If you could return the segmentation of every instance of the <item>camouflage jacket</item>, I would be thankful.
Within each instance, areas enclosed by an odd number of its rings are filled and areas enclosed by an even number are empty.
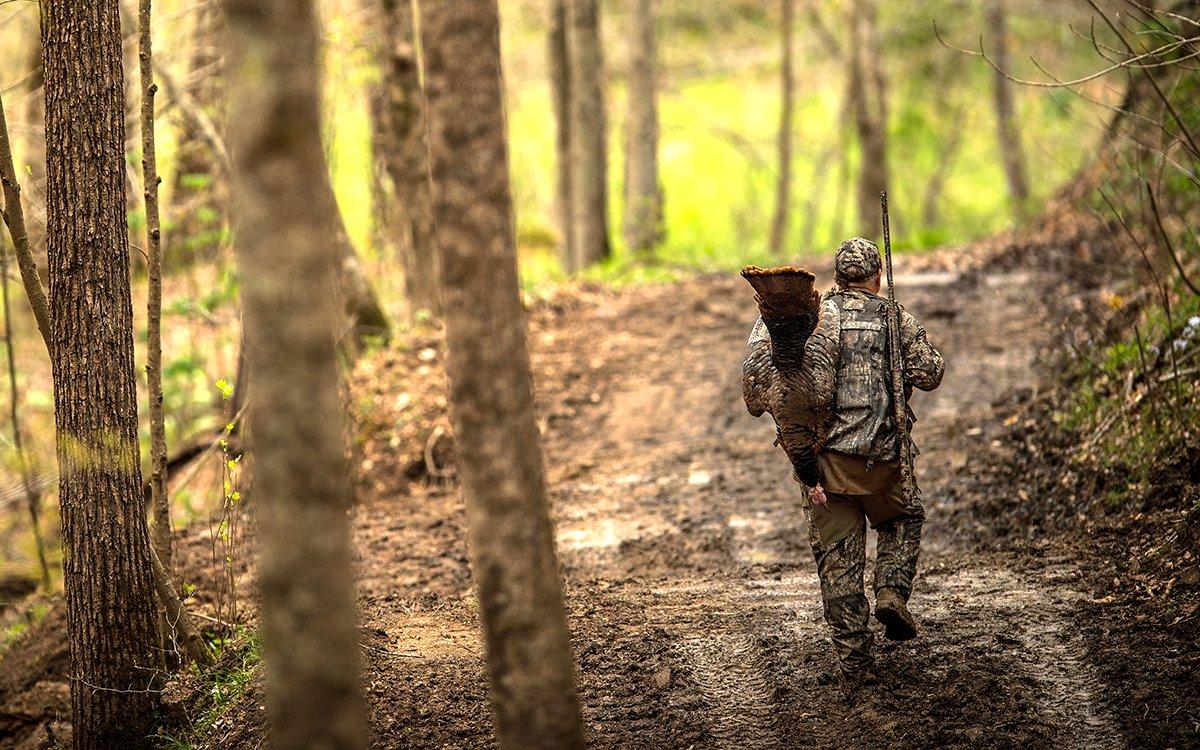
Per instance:
[[[899,447],[892,400],[891,376],[887,349],[888,327],[886,300],[863,290],[850,288],[828,292],[823,301],[822,315],[834,318],[824,328],[838,331],[836,343],[827,339],[821,344],[830,348],[824,360],[833,368],[836,385],[830,405],[832,416],[823,449],[853,455],[861,455],[880,461],[897,460]],[[900,317],[900,337],[907,397],[913,387],[929,392],[939,386],[944,372],[944,362],[940,353],[928,342],[925,328],[901,306]],[[909,428],[916,418],[909,409]]]
[[[825,414],[826,429],[820,449],[870,457],[880,461],[896,460],[898,452],[887,351],[886,299],[858,289],[828,291],[823,297],[819,321],[815,330],[806,343],[803,367],[810,377],[811,393],[806,394],[806,406],[816,415]],[[943,357],[928,341],[924,327],[901,306],[901,346],[904,357],[904,373],[907,386],[929,391],[939,387],[944,370]],[[752,329],[749,344],[752,351],[770,337],[761,318]],[[747,402],[756,417],[765,407],[748,397]],[[815,484],[818,478],[802,477],[806,484]],[[909,428],[916,417],[909,410]]]

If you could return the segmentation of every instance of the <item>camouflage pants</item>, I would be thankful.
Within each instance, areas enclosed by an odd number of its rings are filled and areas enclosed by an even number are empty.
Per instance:
[[[853,671],[870,665],[872,660],[873,635],[869,625],[870,607],[863,586],[865,566],[866,517],[853,497],[828,493],[829,509],[836,513],[857,513],[857,523],[851,526],[849,533],[829,543],[823,542],[813,517],[814,507],[805,508],[811,544],[819,573],[825,619],[830,628],[833,645],[844,670]],[[893,588],[906,600],[911,592],[916,569],[924,511],[919,504],[877,526],[877,548],[873,586],[876,592],[883,588]]]

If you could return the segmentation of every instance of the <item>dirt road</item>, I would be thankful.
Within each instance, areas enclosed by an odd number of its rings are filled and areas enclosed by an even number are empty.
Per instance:
[[[946,512],[950,485],[969,493],[972,477],[961,472],[968,452],[987,441],[994,427],[993,402],[1036,383],[1035,361],[1048,331],[1036,290],[1020,275],[901,273],[896,287],[949,361],[943,388],[916,399],[920,468],[929,514],[921,574],[911,603],[922,627],[920,639],[879,653],[886,683],[873,693],[848,701],[829,679],[834,666],[821,617],[816,577],[793,481],[768,419],[749,418],[741,404],[739,382],[744,342],[756,313],[741,279],[708,278],[671,286],[592,295],[534,318],[532,336],[553,501],[586,722],[595,747],[631,748],[920,747],[935,745],[1114,748],[1122,744],[1099,699],[1097,677],[1085,659],[1068,611],[1081,599],[1073,560],[973,554]],[[380,747],[485,747],[491,743],[482,661],[470,588],[459,496],[436,489],[403,497],[383,472],[358,518],[373,724]],[[230,733],[247,739],[246,711]]]
[[[916,397],[919,468],[929,519],[912,607],[922,629],[919,639],[897,646],[878,640],[884,684],[849,700],[837,685],[797,490],[768,418],[751,419],[740,400],[740,364],[755,312],[748,287],[739,279],[710,277],[650,288],[569,291],[535,306],[530,331],[552,500],[584,714],[592,746],[603,748],[906,748],[931,747],[1116,748],[1124,746],[1108,690],[1073,619],[1086,600],[1082,563],[1073,553],[1031,554],[1007,545],[978,545],[988,521],[963,511],[975,495],[998,491],[966,469],[967,456],[989,445],[1004,424],[996,406],[1037,387],[1041,354],[1055,333],[1037,280],[1005,271],[917,272],[900,267],[897,287],[949,362],[942,389]],[[376,748],[484,748],[493,744],[477,616],[471,586],[461,497],[452,483],[412,488],[401,436],[414,410],[442,399],[437,338],[400,344],[360,364],[354,396],[371,417],[360,428],[363,476],[356,523],[363,652]],[[257,748],[265,742],[262,685],[257,680],[203,732],[193,747]],[[194,528],[181,539],[181,562],[200,586],[198,605],[222,575],[212,564],[210,531]],[[428,444],[425,457],[440,460],[445,442]],[[1004,502],[979,503],[982,508],[1013,507],[1003,487]],[[37,682],[65,696],[65,682]],[[61,640],[46,653],[63,662]]]

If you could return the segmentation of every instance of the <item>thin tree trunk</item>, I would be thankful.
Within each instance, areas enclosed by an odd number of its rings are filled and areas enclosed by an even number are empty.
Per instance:
[[[880,41],[877,25],[877,8],[874,0],[853,0],[851,11],[851,42],[849,46],[851,91],[860,150],[860,162],[858,186],[858,209],[861,234],[870,237],[878,236],[881,228],[879,209],[879,193],[888,189],[889,173],[887,158],[887,133],[888,111],[886,97],[886,84],[882,71]]]
[[[190,616],[185,608],[169,573],[152,546],[150,552],[156,594],[163,609],[164,643],[170,646],[174,654],[185,657],[201,666],[207,666],[213,664],[213,655],[204,641],[196,631]]]
[[[1011,83],[999,70],[994,70],[993,94],[997,125],[998,141],[1005,172],[1012,209],[1015,216],[1020,217],[1024,213],[1029,196],[1029,191],[1024,158],[1016,116]],[[987,25],[992,40],[990,52],[995,63],[1000,69],[1009,70],[1007,19],[1005,0],[990,0],[986,10]]]
[[[607,179],[607,127],[605,106],[603,62],[599,23],[599,0],[568,0],[568,40],[571,104],[571,187],[573,235],[576,250],[572,270],[578,270],[608,258],[611,252],[608,230]]]
[[[320,183],[313,186],[317,199],[325,204],[319,211],[330,217],[334,231],[330,239],[334,246],[339,260],[338,269],[339,283],[335,292],[342,302],[344,317],[348,322],[353,341],[360,349],[370,338],[387,339],[391,332],[391,323],[372,285],[363,270],[361,261],[347,233],[340,209],[333,191],[330,177],[327,172]]]
[[[3,220],[9,231],[13,244],[19,270],[39,330],[48,349],[51,341],[51,329],[49,304],[32,249],[21,198],[21,189],[17,178],[2,97],[0,93],[0,184],[4,199]]]
[[[792,159],[795,75],[794,62],[795,0],[782,0],[781,5],[781,112],[778,136],[778,164],[775,208],[769,243],[770,251],[777,256],[783,253],[788,229],[792,175]]]
[[[351,500],[335,342],[331,333],[341,318],[333,292],[344,256],[335,235],[342,234],[320,140],[320,54],[317,21],[311,0],[229,0],[226,5],[231,54],[231,144],[235,159],[234,182],[238,252],[247,365],[255,393],[249,404],[255,467],[255,488],[259,498],[260,582],[269,713],[275,747],[364,748],[366,743],[348,513]]]
[[[381,0],[384,39],[380,52],[382,80],[375,97],[375,158],[381,161],[391,186],[391,194],[376,197],[387,202],[384,209],[399,232],[398,241],[405,279],[405,291],[411,312],[424,310],[440,317],[441,311],[438,295],[437,260],[429,179],[423,96],[414,27],[414,10],[411,0]]]
[[[624,241],[629,250],[643,257],[650,255],[663,238],[663,196],[658,164],[659,132],[657,80],[657,51],[655,28],[654,0],[634,0],[631,12],[631,38],[632,50],[627,97],[626,145],[625,150]]]
[[[11,317],[11,307],[9,299],[8,268],[8,255],[5,251],[0,267],[0,291],[3,307],[5,344],[9,386],[9,412],[15,461],[25,494],[43,590],[50,590],[51,580],[40,523],[41,491],[34,479],[24,445],[24,439],[19,416],[15,345]]]
[[[159,180],[156,161],[154,101],[157,88],[153,80],[151,16],[151,0],[139,0],[138,24],[139,54],[139,68],[141,87],[141,127],[143,182],[146,222],[146,247],[148,275],[147,330],[147,368],[150,440],[150,469],[151,511],[153,519],[153,541],[158,558],[166,571],[170,574],[173,559],[169,502],[166,473],[167,452],[163,406],[161,318],[162,292],[162,249],[159,213]]]
[[[927,182],[922,205],[922,224],[928,229],[935,227],[940,221],[939,203],[952,167],[957,156],[966,128],[961,125],[962,108],[956,108],[949,119],[951,126],[950,142],[942,147],[938,164]]]
[[[567,6],[568,0],[550,0],[548,43],[548,63],[556,126],[555,154],[556,158],[555,208],[559,232],[559,253],[562,266],[569,272],[577,271],[576,262],[577,254],[574,238],[571,150],[571,115],[570,58],[568,44],[568,30],[569,22]]]
[[[116,0],[87,3],[50,0],[43,3],[43,66],[45,73],[49,267],[52,358],[58,450],[65,589],[72,670],[71,695],[75,748],[151,747],[157,697],[152,689],[162,670],[149,536],[145,520],[137,434],[138,424],[125,195],[124,110],[120,17]]]
[[[496,1],[424,0],[422,21],[427,63],[435,205],[443,272],[442,281],[453,419],[470,527],[473,575],[480,604],[499,745],[506,750],[583,747],[582,730],[535,417],[525,322],[518,287],[499,49],[499,21]]]

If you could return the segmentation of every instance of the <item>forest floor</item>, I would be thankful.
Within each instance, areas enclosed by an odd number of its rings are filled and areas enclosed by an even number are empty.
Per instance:
[[[901,261],[897,292],[947,358],[943,387],[914,399],[920,478],[928,512],[920,573],[911,604],[920,626],[920,638],[897,646],[877,638],[883,684],[848,696],[837,682],[798,493],[768,417],[752,419],[741,402],[740,365],[755,310],[749,289],[739,278],[705,277],[665,286],[566,290],[532,305],[531,340],[548,475],[584,716],[592,746],[608,748],[891,748],[943,746],[1061,748],[1182,747],[1197,743],[1195,615],[1171,632],[1133,600],[1110,596],[1111,560],[1122,558],[1121,526],[1099,539],[1081,522],[1035,538],[998,531],[997,515],[1044,500],[995,480],[997,468],[1035,459],[1012,452],[1013,434],[1034,429],[1024,410],[1054,378],[1052,352],[1067,316],[1086,308],[1096,286],[1065,291],[1003,253],[956,250]],[[359,364],[353,391],[362,412],[360,501],[355,517],[365,676],[376,748],[473,748],[493,745],[477,611],[472,593],[461,495],[454,482],[412,482],[424,462],[450,462],[446,441],[427,443],[411,461],[396,448],[417,404],[439,403],[441,345],[433,334],[399,343]],[[265,745],[262,682],[257,679],[192,743],[203,747],[250,748]],[[200,581],[210,566],[210,530],[192,528],[182,536],[180,557]],[[63,699],[65,688],[43,668],[42,679],[0,698],[0,735],[15,705],[41,690]],[[827,280],[827,259],[813,266]]]

